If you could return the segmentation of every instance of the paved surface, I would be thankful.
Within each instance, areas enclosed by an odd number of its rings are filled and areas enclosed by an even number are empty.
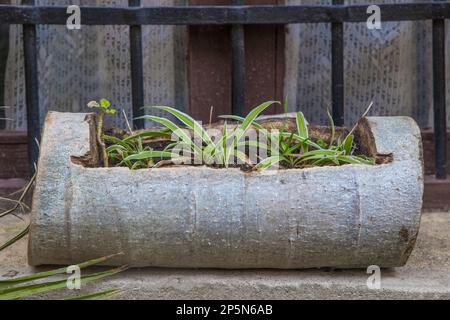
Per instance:
[[[366,281],[369,275],[363,270],[234,270],[199,270],[157,269],[153,268],[129,270],[123,273],[102,281],[85,285],[82,292],[113,288],[119,288],[123,290],[116,298],[129,299],[261,299],[361,299],[365,298],[386,299],[450,299],[450,213],[428,212],[423,214],[418,241],[409,261],[405,267],[381,270],[381,290],[367,289]],[[47,268],[32,268],[27,266],[26,252],[27,240],[23,238],[19,243],[0,253],[0,278],[8,278]],[[0,242],[2,243],[23,227],[25,223],[14,217],[10,216],[0,220]],[[77,295],[81,293],[62,290],[48,295],[42,295],[38,298],[59,298],[69,295]]]

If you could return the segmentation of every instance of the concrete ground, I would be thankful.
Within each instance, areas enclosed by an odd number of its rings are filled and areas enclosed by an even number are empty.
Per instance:
[[[61,298],[104,289],[117,288],[123,290],[114,298],[121,299],[450,299],[450,212],[426,212],[422,216],[419,238],[408,262],[405,267],[381,270],[381,289],[369,289],[366,284],[369,274],[364,270],[207,270],[190,270],[151,268],[128,270],[113,277],[83,286],[81,292],[62,290],[49,294],[36,296],[35,298]],[[49,268],[32,268],[28,266],[26,257],[27,239],[26,238],[0,253],[0,278],[6,279]],[[22,229],[26,222],[11,216],[0,219],[0,244]]]

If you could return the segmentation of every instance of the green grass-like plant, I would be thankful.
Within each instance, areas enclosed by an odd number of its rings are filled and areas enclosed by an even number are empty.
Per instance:
[[[107,141],[114,143],[106,149],[109,158],[117,160],[119,166],[124,165],[131,169],[149,168],[156,165],[155,160],[165,157],[171,158],[172,154],[171,152],[154,150],[148,146],[143,146],[142,137],[147,136],[161,136],[166,135],[162,132],[151,131],[153,132],[146,132],[129,136],[127,135],[122,139],[111,136],[103,135],[103,138]]]
[[[230,164],[235,164],[235,159],[256,169],[265,169],[279,163],[283,168],[298,168],[310,166],[319,166],[351,164],[374,165],[376,160],[365,156],[355,154],[354,133],[356,126],[342,139],[336,136],[336,129],[333,119],[328,111],[330,133],[330,137],[327,142],[320,139],[311,139],[307,121],[302,112],[297,112],[295,120],[296,130],[292,133],[286,124],[279,130],[268,130],[257,122],[257,117],[270,106],[280,102],[274,101],[268,101],[252,109],[246,117],[231,115],[221,116],[225,121],[218,138],[208,132],[200,123],[187,114],[172,107],[162,106],[145,107],[164,111],[181,121],[181,126],[164,117],[146,115],[136,118],[155,122],[163,126],[164,130],[142,132],[138,134],[125,135],[123,139],[107,136],[103,137],[113,143],[105,150],[110,158],[118,160],[118,165],[124,165],[132,169],[146,168],[156,166],[165,161],[164,159],[177,157],[181,160],[189,160],[188,163],[201,164],[211,165],[228,168]],[[160,136],[177,138],[162,150],[155,150],[142,143],[142,137],[156,137]],[[260,158],[253,164],[249,155],[242,151],[242,146],[251,146],[268,151],[268,155]],[[265,136],[265,141],[249,140],[246,134],[250,128],[256,129],[259,135]],[[230,120],[239,124],[231,126],[226,122]],[[287,114],[288,106],[286,101],[284,107]],[[268,146],[279,146],[272,149]],[[368,113],[369,107],[364,114]],[[160,161],[156,162],[159,157]]]
[[[280,102],[272,101],[268,101],[256,107],[250,111],[247,117],[243,118],[240,126],[230,129],[225,121],[220,137],[216,143],[213,138],[208,133],[200,123],[187,114],[171,107],[163,106],[155,106],[151,107],[170,113],[183,123],[184,127],[179,126],[170,120],[162,117],[146,115],[136,119],[144,119],[156,122],[167,128],[167,129],[180,140],[171,143],[165,150],[173,150],[178,148],[192,157],[196,159],[201,159],[205,164],[222,166],[228,169],[230,162],[230,157],[234,156],[244,163],[251,164],[248,156],[237,147],[248,130],[253,124],[258,115],[270,106]],[[200,143],[196,141],[195,137],[199,137]]]
[[[44,293],[59,289],[65,288],[67,283],[67,279],[51,280],[52,276],[66,274],[66,268],[58,268],[58,269],[15,278],[6,280],[0,280],[0,300],[8,300],[24,298],[37,294]],[[18,200],[7,199],[16,204],[12,208],[0,213],[0,218],[11,215],[23,220],[20,216],[16,215],[15,211],[26,206],[23,202],[26,196],[30,191],[33,184],[36,178],[36,174],[34,174],[23,190]],[[94,281],[113,275],[126,269],[126,266],[105,271],[82,276],[80,280],[83,283]],[[70,299],[82,300],[107,299],[119,291],[115,289],[111,289],[104,291],[78,296]],[[30,226],[27,224],[22,231],[15,235],[4,243],[0,245],[0,252],[13,245],[28,234]],[[77,265],[82,269],[100,263],[117,255],[116,254],[81,263]],[[37,284],[35,280],[41,280]],[[43,281],[44,279],[51,281]]]
[[[271,149],[272,154],[268,157],[261,160],[255,168],[264,169],[279,163],[288,168],[295,168],[307,166],[318,166],[352,164],[362,164],[371,165],[375,164],[375,160],[366,156],[353,154],[355,148],[354,143],[354,137],[353,133],[356,126],[350,131],[342,141],[339,138],[336,142],[335,135],[335,124],[329,112],[327,112],[330,123],[331,138],[328,144],[322,140],[314,142],[310,138],[308,127],[308,123],[302,112],[297,112],[296,117],[296,124],[297,132],[288,132],[286,124],[281,130],[266,132],[255,120],[253,124],[258,129],[260,133],[266,134],[266,138],[280,147],[275,152]],[[230,115],[220,117],[224,119],[230,119],[242,122],[245,120],[241,117]],[[258,147],[265,148],[266,146],[258,142]],[[284,106],[286,114],[288,109],[286,101]],[[370,105],[364,114],[370,109]]]
[[[67,268],[64,267],[48,271],[41,272],[8,280],[0,280],[0,300],[10,300],[23,298],[38,294],[46,293],[55,290],[67,288],[67,279],[60,279],[47,281],[35,282],[36,280],[51,279],[51,277],[58,275],[66,274]],[[99,280],[106,277],[111,276],[127,269],[128,267],[125,266],[94,273],[80,276],[80,280],[81,284]],[[113,289],[109,290],[76,297],[70,299],[82,300],[103,299],[111,297],[112,294],[117,292],[119,290]],[[90,260],[76,265],[81,269],[98,264],[107,260],[116,255],[112,255]]]

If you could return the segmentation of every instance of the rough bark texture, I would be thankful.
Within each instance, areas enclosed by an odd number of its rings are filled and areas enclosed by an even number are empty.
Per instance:
[[[92,122],[85,122],[86,114],[57,113],[52,111],[46,118],[32,211],[29,253],[30,265],[51,264],[69,264],[121,251],[125,254],[113,260],[109,264],[129,264],[133,266],[239,268],[259,268],[366,267],[373,264],[383,267],[404,266],[414,246],[419,227],[423,188],[423,171],[420,132],[415,122],[409,117],[370,117],[362,123],[369,125],[378,154],[393,154],[393,162],[376,166],[354,165],[246,173],[236,169],[217,169],[202,167],[172,167],[132,171],[127,168],[86,168],[71,161],[71,156],[82,156],[93,150],[90,144]]]

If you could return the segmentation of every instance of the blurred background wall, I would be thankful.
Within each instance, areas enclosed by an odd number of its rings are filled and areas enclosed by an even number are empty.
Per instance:
[[[412,115],[422,127],[432,127],[431,21],[418,22],[382,22],[381,30],[369,30],[364,23],[345,23],[345,121],[348,126],[356,121],[371,100],[375,101],[371,115]],[[131,97],[128,26],[82,26],[81,30],[69,30],[64,26],[38,26],[38,38],[41,120],[48,110],[86,112],[86,102],[105,96],[116,105],[125,109],[131,119]],[[224,31],[202,29],[203,35],[182,26],[143,26],[145,105],[166,104],[190,111],[199,117],[207,117],[211,105],[218,104],[218,110],[225,110],[228,104],[230,72],[219,56],[229,58],[224,42],[228,44]],[[264,43],[247,56],[249,61],[247,83],[252,83],[252,90],[264,93],[247,102],[255,105],[257,99],[288,97],[291,110],[303,110],[310,122],[321,123],[326,122],[326,108],[331,108],[331,87],[330,24],[290,25],[283,29],[283,63],[272,65],[266,63],[272,57],[265,41],[278,41],[263,36],[268,32],[257,26],[247,32],[252,48]],[[0,50],[0,102],[9,107],[3,110],[9,120],[4,123],[7,129],[26,129],[24,86],[23,55],[21,37],[21,26],[1,27]],[[127,0],[37,0],[37,5],[70,5],[127,6]],[[143,6],[159,5],[222,4],[228,0],[143,0]],[[247,3],[330,4],[332,0],[254,0]],[[275,68],[282,68],[282,92],[276,95],[256,79],[265,78],[265,82],[275,82],[281,72],[271,72]],[[119,113],[110,121],[115,125],[124,126],[123,116]],[[210,39],[201,46],[190,43],[204,38],[206,31]],[[378,0],[377,2],[417,2],[420,0]],[[206,60],[205,51],[218,56],[217,60]],[[346,3],[367,3],[367,0],[347,0]],[[206,74],[201,66],[209,66]],[[447,31],[447,46],[450,41]],[[11,0],[0,0],[5,4]],[[448,115],[450,121],[450,100]]]
[[[105,97],[119,107],[125,109],[131,119],[131,94],[129,40],[129,26],[82,26],[80,30],[69,30],[64,26],[39,25],[37,29],[38,51],[40,113],[42,122],[48,110],[80,112],[87,111],[86,105],[88,101]],[[186,26],[142,26],[143,44],[145,101],[147,105],[165,104],[185,108],[187,96],[186,63],[187,48]],[[22,26],[11,26],[9,33],[9,52],[6,62],[6,72],[4,76],[4,104],[10,107],[5,110],[7,118],[13,119],[6,122],[7,129],[26,129],[26,109],[24,91],[24,80],[22,34]],[[52,5],[127,6],[128,0],[37,0],[35,5]],[[143,6],[184,5],[186,0],[142,0]],[[119,112],[109,120],[115,125],[124,126],[123,115]],[[19,4],[20,0],[12,0],[12,3]]]

